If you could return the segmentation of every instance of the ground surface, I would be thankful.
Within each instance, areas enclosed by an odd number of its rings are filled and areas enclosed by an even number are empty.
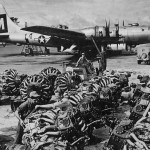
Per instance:
[[[18,47],[9,45],[4,48],[0,46],[0,73],[3,73],[4,70],[12,68],[16,69],[20,75],[22,73],[30,75],[39,73],[42,69],[43,69],[50,66],[55,67],[62,71],[62,62],[67,60],[68,61],[73,59],[74,58],[70,55],[60,55],[56,54],[48,56],[43,55],[41,56],[35,56],[33,57],[29,56],[25,57],[20,55],[20,51],[21,47]],[[5,143],[12,143],[14,139],[16,132],[16,128],[18,120],[16,118],[13,113],[11,113],[10,109],[10,105],[0,105],[0,144]],[[132,71],[150,74],[150,66],[144,64],[138,65],[136,61],[136,57],[135,55],[133,56],[120,56],[109,58],[107,60],[107,69],[124,70],[128,71]],[[101,129],[100,129],[95,132],[96,135],[101,137],[104,140],[108,138],[108,132],[106,133],[107,130]],[[101,147],[99,144],[95,146],[88,147],[85,149],[101,149]],[[119,111],[121,112],[120,118],[126,114],[122,113],[122,112],[128,109],[125,108],[127,107],[122,107]],[[131,81],[136,80],[136,74],[132,76]],[[95,66],[98,66],[97,62],[93,62]]]

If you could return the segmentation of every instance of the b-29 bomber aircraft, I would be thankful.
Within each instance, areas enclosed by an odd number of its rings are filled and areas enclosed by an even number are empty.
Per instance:
[[[57,47],[59,52],[62,46],[64,49],[71,48],[71,46],[74,48],[76,47],[79,51],[83,51],[87,52],[84,50],[90,49],[90,51],[93,47],[98,50],[101,46],[105,46],[108,44],[115,43],[118,41],[119,37],[118,31],[118,27],[115,28],[110,37],[109,26],[111,25],[106,22],[106,26],[97,26],[83,29],[76,31],[65,29],[51,27],[41,26],[32,26],[24,28],[21,28],[14,23],[9,17],[6,12],[5,8],[1,5],[0,6],[0,42],[9,43],[13,43],[19,45],[34,45],[48,47]]]
[[[110,27],[110,21],[108,24],[107,21],[105,26],[97,26],[80,29],[75,31],[75,30],[57,28],[45,26],[33,26],[22,28],[21,28],[14,23],[9,17],[5,9],[1,4],[0,6],[0,42],[7,43],[13,43],[19,45],[34,45],[46,47],[57,47],[58,51],[62,51],[63,46],[63,50],[68,49],[73,50],[71,49],[76,49],[80,52],[82,53],[82,51],[89,53],[92,52],[92,55],[95,51],[96,53],[100,53],[101,49],[105,47],[109,44],[116,44],[125,43],[127,48],[127,46],[128,46],[132,47],[137,45],[146,43],[150,43],[150,27],[147,27],[135,25],[125,26],[119,27],[119,23],[118,25],[117,23],[115,27]]]

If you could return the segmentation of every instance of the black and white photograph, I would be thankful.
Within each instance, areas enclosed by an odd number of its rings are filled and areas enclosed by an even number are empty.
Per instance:
[[[0,150],[150,150],[150,46],[150,0],[28,0],[24,1],[18,0],[0,0]]]

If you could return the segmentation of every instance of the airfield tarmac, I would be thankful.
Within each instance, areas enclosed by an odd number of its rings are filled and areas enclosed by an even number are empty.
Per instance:
[[[49,55],[43,55],[27,56],[21,55],[22,46],[9,45],[5,47],[1,46],[0,47],[0,74],[3,73],[4,70],[8,69],[13,68],[17,70],[19,74],[23,74],[24,73],[30,75],[38,73],[43,69],[47,67],[52,66],[58,68],[61,72],[62,70],[62,63],[67,61],[74,61],[78,60],[72,55],[60,55],[53,47],[51,50],[51,54]],[[140,65],[137,64],[136,55],[126,55],[122,56],[117,56],[111,57],[107,59],[107,70],[113,70],[111,69],[118,70],[124,70],[140,72],[145,73],[149,73],[150,75],[150,67],[149,65],[145,65],[144,63]],[[92,63],[94,64],[94,67],[98,67],[98,63],[96,61]]]
[[[75,58],[71,55],[60,55],[53,50],[51,55],[47,56],[45,55],[33,56],[24,56],[20,55],[22,47],[18,47],[14,45],[9,45],[4,48],[0,45],[0,73],[4,73],[2,72],[7,69],[13,68],[17,70],[19,74],[26,74],[30,75],[39,73],[41,70],[47,67],[51,66],[56,68],[62,71],[62,62],[67,61],[71,61]],[[14,139],[16,132],[17,123],[18,121],[14,115],[10,110],[10,105],[0,105],[0,144],[5,143],[11,143]],[[150,74],[150,66],[144,64],[138,65],[136,61],[136,57],[137,56],[134,55],[130,56],[120,56],[112,57],[107,59],[107,69],[109,70],[113,70],[111,69],[117,70],[134,71],[136,75],[138,73],[143,73]],[[108,138],[108,133],[106,133],[106,129],[102,134],[102,129],[95,133],[99,136],[103,136],[105,140],[106,139]],[[100,149],[100,147],[96,146],[94,147],[89,147],[85,149]],[[94,61],[94,66],[97,67],[99,63],[95,62]],[[136,80],[135,76],[133,77],[132,77],[131,81]]]

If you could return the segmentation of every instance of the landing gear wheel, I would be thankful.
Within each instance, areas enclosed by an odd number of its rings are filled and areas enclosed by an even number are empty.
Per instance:
[[[140,64],[141,64],[141,60],[137,60],[137,63]]]
[[[2,42],[2,46],[5,47],[6,45],[6,43],[4,42]]]

